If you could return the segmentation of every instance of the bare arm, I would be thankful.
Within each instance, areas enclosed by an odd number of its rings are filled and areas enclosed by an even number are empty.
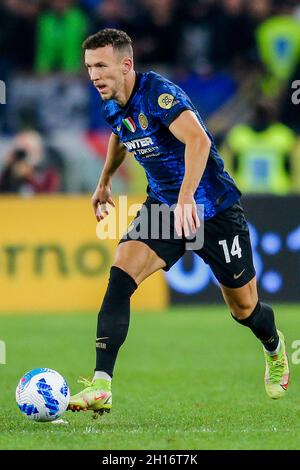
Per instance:
[[[195,114],[191,110],[186,110],[180,114],[180,116],[171,123],[169,129],[178,140],[185,144],[185,173],[180,190],[178,198],[178,204],[175,210],[175,224],[177,233],[181,235],[183,230],[186,236],[190,234],[190,228],[193,234],[199,226],[200,222],[196,210],[196,206],[194,198],[194,194],[199,184],[205,169],[210,150],[211,142],[209,138],[199,122]]]
[[[107,203],[108,203],[114,207],[115,205],[111,196],[111,189],[112,177],[125,158],[128,150],[125,147],[120,141],[118,136],[112,133],[109,140],[107,152],[106,160],[95,191],[92,197],[92,203],[95,215],[98,221],[103,219],[108,212]]]

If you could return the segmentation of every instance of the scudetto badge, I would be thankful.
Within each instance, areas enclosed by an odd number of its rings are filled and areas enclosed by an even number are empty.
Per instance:
[[[138,120],[140,125],[143,130],[147,129],[148,125],[148,120],[146,116],[142,113],[140,113],[138,117]]]
[[[162,94],[158,97],[158,103],[161,108],[165,109],[169,109],[171,108],[173,104],[174,98],[175,97],[170,94],[166,93]]]

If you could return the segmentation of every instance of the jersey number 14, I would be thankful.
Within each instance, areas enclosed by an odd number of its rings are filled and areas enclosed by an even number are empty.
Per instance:
[[[224,253],[226,263],[230,263],[231,262],[230,253],[232,257],[233,256],[238,256],[238,258],[241,258],[242,254],[242,252],[241,248],[239,244],[239,235],[236,235],[233,240],[232,246],[229,254],[229,251],[226,239],[222,240],[219,241],[219,245],[222,245]]]

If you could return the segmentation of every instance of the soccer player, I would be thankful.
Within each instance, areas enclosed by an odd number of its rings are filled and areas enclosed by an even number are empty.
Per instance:
[[[98,317],[96,348],[96,365],[94,377],[91,382],[84,380],[85,389],[71,397],[69,408],[73,410],[92,410],[100,414],[111,409],[112,404],[111,381],[118,352],[127,335],[130,315],[130,298],[141,282],[159,269],[167,270],[184,254],[188,237],[195,235],[200,223],[196,205],[204,205],[204,243],[202,248],[195,251],[211,268],[219,282],[224,299],[234,319],[242,325],[247,326],[262,343],[266,363],[265,388],[268,395],[274,399],[283,397],[288,386],[289,370],[283,334],[276,329],[273,309],[259,300],[248,227],[240,201],[241,194],[234,182],[225,170],[213,140],[188,96],[176,85],[155,72],[137,73],[134,69],[132,42],[129,36],[121,30],[104,29],[86,39],[82,46],[85,51],[85,63],[91,80],[102,98],[102,113],[112,131],[108,145],[106,161],[92,200],[94,211],[98,222],[104,218],[110,204],[114,206],[111,191],[112,176],[124,160],[129,148],[145,170],[148,182],[148,196],[143,206],[150,214],[152,205],[175,206],[171,220],[174,231],[173,237],[136,237],[136,226],[141,219],[137,216],[128,232],[121,240],[118,246],[107,289]]]

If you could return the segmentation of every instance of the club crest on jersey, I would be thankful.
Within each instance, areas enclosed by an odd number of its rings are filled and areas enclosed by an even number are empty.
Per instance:
[[[122,119],[122,122],[127,129],[133,133],[136,131],[136,126],[133,119],[130,117],[129,117],[125,119]]]
[[[148,120],[146,116],[142,113],[140,113],[138,117],[139,123],[142,129],[145,130],[147,129],[148,125]]]
[[[165,109],[169,109],[172,107],[174,99],[174,95],[173,97],[172,95],[167,93],[162,93],[158,98],[158,103],[161,108]]]

